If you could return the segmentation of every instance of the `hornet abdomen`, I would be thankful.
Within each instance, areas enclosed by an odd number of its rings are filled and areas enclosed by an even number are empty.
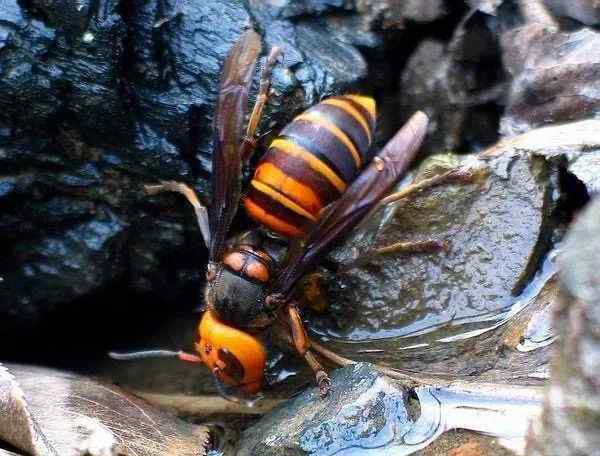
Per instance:
[[[374,132],[376,119],[376,106],[373,98],[356,95],[346,95],[326,99],[302,113],[286,126],[272,143],[258,165],[244,201],[247,212],[256,221],[272,231],[288,238],[301,236],[316,222],[322,209],[340,197],[358,173],[370,160],[369,151]]]

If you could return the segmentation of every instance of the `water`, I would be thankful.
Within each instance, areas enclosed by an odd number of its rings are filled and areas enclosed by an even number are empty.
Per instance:
[[[526,437],[531,421],[540,415],[542,408],[543,390],[538,387],[522,387],[503,385],[479,384],[466,385],[440,388],[430,387],[420,387],[415,390],[421,411],[417,420],[411,420],[406,404],[400,405],[395,417],[388,417],[387,421],[374,435],[371,428],[367,441],[361,438],[349,439],[347,431],[344,439],[337,439],[337,445],[324,445],[315,434],[314,439],[304,441],[303,449],[314,456],[403,456],[412,454],[426,447],[447,431],[460,429],[473,431],[497,438],[502,445],[520,454],[524,452]],[[381,445],[373,445],[377,441]]]
[[[355,330],[340,337],[336,337],[335,332],[331,331],[325,333],[314,331],[324,340],[343,343],[357,343],[369,341],[382,341],[394,339],[408,340],[406,344],[400,344],[397,348],[401,350],[407,350],[431,346],[437,343],[448,343],[472,338],[498,328],[511,320],[536,299],[546,284],[555,276],[557,271],[556,260],[560,249],[555,249],[548,253],[539,271],[519,295],[512,298],[509,305],[498,311],[481,313],[462,318],[456,318],[439,324],[434,322],[430,315],[425,317],[432,323],[426,325],[420,320],[406,326],[386,330],[382,328],[375,333],[360,330]],[[526,334],[526,338],[519,350],[528,351],[548,345],[553,341],[551,322],[551,309],[546,309],[543,314],[534,316]],[[374,349],[364,348],[357,350],[362,353],[374,352]],[[419,329],[412,330],[413,326]]]

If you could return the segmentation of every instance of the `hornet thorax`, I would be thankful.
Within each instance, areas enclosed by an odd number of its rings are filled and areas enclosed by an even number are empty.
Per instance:
[[[266,298],[269,293],[269,283],[277,271],[279,262],[285,252],[285,244],[280,240],[271,238],[259,230],[253,230],[241,234],[229,242],[221,263],[216,265],[211,265],[213,271],[209,276],[205,292],[205,299],[209,309],[213,310],[224,322],[243,329],[262,329],[270,324],[273,318],[273,309],[266,304]]]

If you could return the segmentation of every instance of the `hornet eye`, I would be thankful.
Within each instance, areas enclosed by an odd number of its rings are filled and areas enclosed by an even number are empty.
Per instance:
[[[237,357],[226,348],[219,348],[217,354],[219,359],[224,363],[224,367],[221,368],[225,374],[236,382],[241,383],[244,377],[245,373],[244,367]]]

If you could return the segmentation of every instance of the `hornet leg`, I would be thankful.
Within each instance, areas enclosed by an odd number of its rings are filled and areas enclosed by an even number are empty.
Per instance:
[[[148,195],[154,195],[161,192],[167,191],[176,192],[182,194],[194,208],[198,224],[202,234],[205,244],[208,248],[210,241],[210,234],[208,214],[206,207],[200,202],[194,190],[185,184],[174,181],[164,181],[156,185],[148,185],[144,186],[145,190]]]
[[[261,72],[259,89],[253,109],[249,119],[246,134],[243,139],[242,148],[242,159],[247,162],[251,157],[256,147],[257,141],[255,134],[265,106],[268,100],[270,84],[270,78],[272,69],[275,64],[277,59],[281,52],[281,48],[273,47],[264,62]]]
[[[466,183],[474,180],[474,173],[471,169],[465,168],[456,168],[445,173],[414,183],[399,191],[391,194],[382,199],[364,218],[365,222],[372,219],[373,215],[382,208],[388,205],[414,196],[425,190],[444,184],[451,183]],[[356,251],[352,259],[343,264],[339,268],[340,271],[348,270],[361,265],[367,262],[377,255],[391,253],[401,254],[422,253],[432,253],[449,250],[447,241],[429,240],[423,241],[401,241],[386,246],[374,248],[362,252]]]
[[[287,311],[291,328],[294,345],[299,354],[303,356],[307,363],[315,373],[317,383],[321,397],[325,397],[330,389],[330,378],[311,351],[311,345],[299,313],[296,303],[292,303],[287,306]]]
[[[367,220],[383,207],[387,205],[413,196],[423,191],[443,184],[452,183],[466,183],[471,182],[474,178],[474,172],[470,169],[461,167],[446,172],[442,174],[431,177],[412,184],[397,192],[391,194],[380,200],[373,208],[365,218]]]
[[[376,256],[382,254],[392,253],[401,254],[428,253],[435,253],[443,251],[448,251],[448,245],[447,241],[428,240],[423,241],[404,241],[396,242],[386,246],[373,248],[363,252],[356,251],[352,259],[342,264],[337,271],[346,271],[362,265],[366,263]]]

